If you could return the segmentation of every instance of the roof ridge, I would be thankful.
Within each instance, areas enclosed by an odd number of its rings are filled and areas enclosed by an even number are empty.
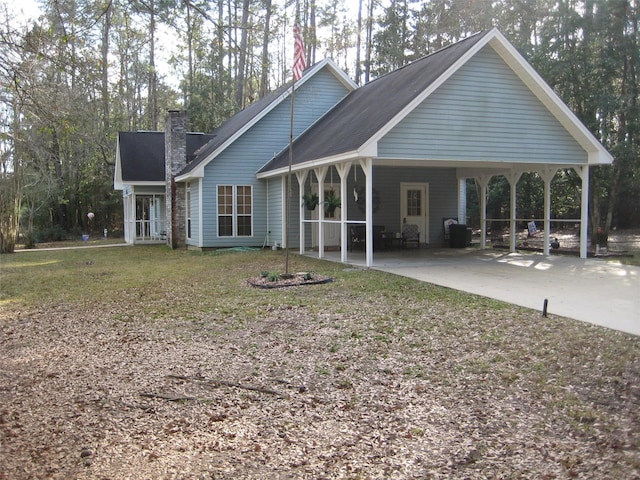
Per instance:
[[[412,66],[426,59],[442,52],[453,47],[458,46],[479,35],[485,34],[491,30],[482,30],[469,35],[469,36],[457,41],[455,41],[445,46],[441,47],[434,51],[426,54],[410,62],[380,76],[375,78],[362,86],[368,85],[386,77],[389,75],[393,74]]]

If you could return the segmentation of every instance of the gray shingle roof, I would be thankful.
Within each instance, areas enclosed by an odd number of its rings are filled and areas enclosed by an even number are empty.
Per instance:
[[[119,132],[120,159],[122,171],[122,181],[126,183],[147,182],[165,182],[165,153],[164,132]],[[193,160],[197,151],[213,138],[211,134],[193,133],[187,133],[187,162]]]
[[[418,95],[425,90],[480,40],[488,32],[482,32],[437,51],[399,69],[375,79],[352,92],[317,122],[294,141],[293,160],[294,165],[312,160],[354,151],[370,139]],[[289,156],[286,148],[261,169],[259,174],[288,166]]]

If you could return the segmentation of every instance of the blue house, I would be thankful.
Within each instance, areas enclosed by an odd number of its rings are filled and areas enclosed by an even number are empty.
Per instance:
[[[281,246],[324,255],[329,249],[338,250],[344,263],[356,248],[364,249],[366,265],[372,265],[377,241],[404,243],[403,232],[418,232],[417,245],[442,245],[445,239],[443,219],[452,218],[465,223],[466,178],[476,178],[481,188],[481,245],[486,247],[486,203],[488,182],[494,175],[504,175],[511,185],[510,226],[510,248],[516,250],[516,223],[529,219],[518,219],[515,199],[517,183],[523,172],[537,172],[545,183],[543,227],[547,254],[551,227],[551,180],[560,169],[574,169],[582,180],[580,228],[580,255],[587,255],[587,215],[589,166],[611,163],[613,158],[497,29],[471,36],[358,88],[331,60],[324,60],[308,69],[299,81],[284,87],[244,109],[209,135],[189,133],[184,112],[169,112],[165,132],[119,133],[114,188],[123,190],[125,201],[125,238],[130,243],[152,240],[140,235],[143,213],[165,219],[154,227],[155,240],[202,249],[235,246]],[[130,166],[150,160],[141,146],[144,138],[153,135],[156,152],[164,149],[148,172],[164,170],[164,178],[131,174],[142,170]],[[154,210],[146,213],[140,198],[153,198]],[[310,210],[302,198],[317,199],[318,206]]]

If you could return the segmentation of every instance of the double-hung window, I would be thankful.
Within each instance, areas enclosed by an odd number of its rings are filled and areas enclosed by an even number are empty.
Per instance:
[[[223,237],[243,237],[252,236],[252,222],[253,218],[252,201],[252,186],[248,185],[219,185],[217,190],[218,210],[218,236]]]

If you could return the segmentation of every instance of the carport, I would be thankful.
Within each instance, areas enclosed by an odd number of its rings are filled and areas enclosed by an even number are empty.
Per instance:
[[[412,200],[398,196],[398,184],[412,177],[425,186],[425,243],[438,246],[434,225],[445,216],[457,216],[461,223],[465,222],[466,201],[465,178],[476,178],[481,188],[481,249],[486,248],[487,214],[487,187],[492,176],[504,175],[510,183],[510,251],[516,250],[516,224],[520,221],[538,220],[543,226],[545,251],[547,255],[552,219],[551,184],[558,170],[574,169],[582,180],[580,218],[562,220],[580,224],[580,257],[587,257],[589,170],[590,165],[610,164],[613,158],[499,31],[494,28],[449,46],[358,88],[294,141],[291,154],[285,149],[257,173],[259,178],[282,177],[283,204],[287,201],[284,185],[289,174],[297,180],[297,192],[301,197],[310,187],[309,179],[313,176],[321,205],[324,199],[326,182],[337,189],[343,202],[338,218],[327,218],[323,208],[315,219],[306,218],[304,206],[299,206],[297,228],[301,255],[308,251],[309,224],[314,224],[318,257],[325,258],[325,231],[332,228],[339,232],[340,261],[350,264],[349,239],[350,226],[359,223],[365,226],[367,239],[374,239],[376,199],[381,196],[387,202],[398,202],[395,224],[405,223],[403,204]],[[544,219],[519,219],[516,206],[517,183],[524,172],[536,172],[544,181]],[[365,266],[375,266],[373,241],[365,241]],[[363,204],[363,216],[354,215],[353,200]],[[435,185],[447,187],[436,192]]]

